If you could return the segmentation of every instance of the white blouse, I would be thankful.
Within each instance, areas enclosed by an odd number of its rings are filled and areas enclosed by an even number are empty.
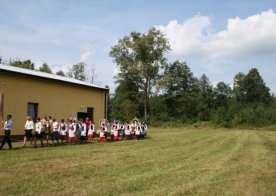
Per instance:
[[[25,126],[26,131],[27,130],[31,130],[34,129],[34,125],[33,121],[28,121],[27,119]]]

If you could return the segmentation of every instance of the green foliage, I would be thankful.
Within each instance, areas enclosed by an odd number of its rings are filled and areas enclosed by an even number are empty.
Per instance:
[[[140,106],[139,97],[140,97],[139,90],[138,86],[137,86],[136,82],[131,79],[126,77],[125,80],[120,80],[118,81],[119,85],[116,89],[115,91],[115,95],[111,103],[110,108],[111,106],[111,111],[110,118],[113,119],[118,119],[124,121],[129,121],[135,117],[141,117],[142,115],[139,111],[139,104]]]
[[[275,123],[276,116],[275,99],[270,93],[257,69],[253,68],[247,74],[239,73],[234,76],[233,91],[228,84],[221,81],[214,88],[205,73],[200,78],[196,78],[186,63],[177,60],[172,63],[168,63],[165,57],[165,53],[169,50],[169,45],[167,40],[161,32],[153,28],[145,34],[134,32],[118,41],[116,45],[111,48],[110,55],[118,65],[119,73],[116,77],[119,84],[112,101],[112,116],[122,120],[126,120],[135,116],[142,118],[142,112],[144,112],[144,117],[149,123],[161,122],[161,124],[176,122],[175,124],[192,123],[200,121],[211,121],[215,126],[229,127],[236,126],[257,127],[270,125]],[[146,118],[150,110],[149,120]]]
[[[51,74],[52,73],[51,69],[47,63],[43,63],[41,67],[39,67],[39,71],[49,73]]]
[[[212,112],[211,117],[211,122],[216,125],[218,126],[225,127],[232,127],[233,116],[233,112],[232,114],[229,109],[224,107],[220,107],[218,108],[214,111]]]
[[[87,75],[85,71],[86,65],[85,63],[81,62],[77,64],[76,64],[71,67],[69,67],[69,70],[67,74],[69,78],[70,77],[78,80],[84,81],[87,81]]]
[[[65,76],[65,73],[61,70],[57,72],[56,71],[56,75],[63,76]]]
[[[200,120],[209,120],[210,118],[210,113],[211,111],[214,107],[214,94],[213,89],[210,82],[208,78],[204,73],[200,78],[198,82],[199,92],[199,103],[198,108],[199,106],[198,116]]]
[[[31,62],[31,60],[27,60],[23,61],[19,60],[10,60],[9,65],[16,67],[18,67],[28,69],[34,70],[34,64],[35,63]]]
[[[149,104],[149,98],[152,92],[152,87],[154,87],[157,79],[160,68],[166,64],[166,59],[164,55],[169,49],[169,44],[167,40],[163,34],[158,30],[151,28],[146,34],[142,34],[137,32],[132,32],[130,36],[126,36],[118,41],[118,43],[111,48],[110,55],[118,66],[120,72],[117,76],[117,80],[123,80],[126,78],[132,78],[135,82],[143,94],[144,112],[144,118],[147,119]]]
[[[249,71],[247,75],[245,75],[239,74],[235,76],[235,81],[234,90],[237,101],[243,104],[264,104],[268,105],[272,102],[271,96],[269,92],[269,89],[265,84],[257,69],[255,68],[254,68]]]

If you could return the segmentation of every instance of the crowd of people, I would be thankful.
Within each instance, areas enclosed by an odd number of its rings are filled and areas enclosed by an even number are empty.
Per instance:
[[[27,116],[25,126],[25,130],[23,143],[22,147],[25,147],[28,140],[35,147],[37,147],[37,142],[40,141],[40,146],[44,146],[46,141],[46,145],[52,144],[53,145],[65,143],[80,144],[86,143],[90,140],[91,141],[96,137],[98,142],[118,141],[124,139],[130,140],[131,139],[143,139],[147,134],[147,125],[136,120],[130,123],[122,123],[116,120],[111,123],[103,121],[97,129],[95,125],[89,118],[84,119],[82,118],[78,119],[74,118],[66,120],[62,119],[59,122],[54,118],[50,116],[43,119],[39,118],[34,122],[30,116]],[[8,144],[11,150],[12,147],[9,137],[12,125],[11,116],[12,115],[8,116],[4,126],[5,134],[8,133],[8,137],[4,137],[2,144],[0,150],[6,142]]]

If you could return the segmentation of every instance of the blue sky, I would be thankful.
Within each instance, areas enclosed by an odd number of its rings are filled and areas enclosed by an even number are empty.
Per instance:
[[[276,81],[275,77],[276,71],[276,0],[197,0],[193,1],[183,0],[71,0],[0,0],[0,56],[7,60],[18,58],[22,60],[31,59],[38,66],[47,61],[54,71],[66,70],[68,66],[84,61],[88,66],[88,74],[94,69],[96,73],[95,83],[103,86],[108,85],[114,91],[115,86],[113,77],[117,69],[109,56],[109,52],[112,45],[116,44],[119,39],[133,31],[147,32],[149,28],[154,26],[159,29],[168,37],[172,49],[168,54],[168,58],[171,62],[177,59],[187,62],[193,73],[198,77],[205,73],[214,84],[220,80],[232,85],[234,75],[239,72],[247,73],[249,69],[254,67],[258,69],[271,92],[276,93]]]

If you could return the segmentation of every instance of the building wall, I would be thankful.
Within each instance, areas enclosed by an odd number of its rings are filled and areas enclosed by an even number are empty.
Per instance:
[[[13,126],[12,135],[23,135],[27,112],[27,107],[28,103],[38,103],[38,117],[43,118],[50,115],[58,121],[63,118],[66,119],[76,117],[78,112],[87,112],[87,107],[92,107],[94,110],[93,114],[94,118],[94,122],[97,127],[99,125],[99,121],[105,117],[105,92],[104,90],[67,83],[37,78],[36,80],[33,76],[28,77],[16,75],[12,75],[0,72],[0,82],[4,82],[4,117],[10,113],[13,117]]]

